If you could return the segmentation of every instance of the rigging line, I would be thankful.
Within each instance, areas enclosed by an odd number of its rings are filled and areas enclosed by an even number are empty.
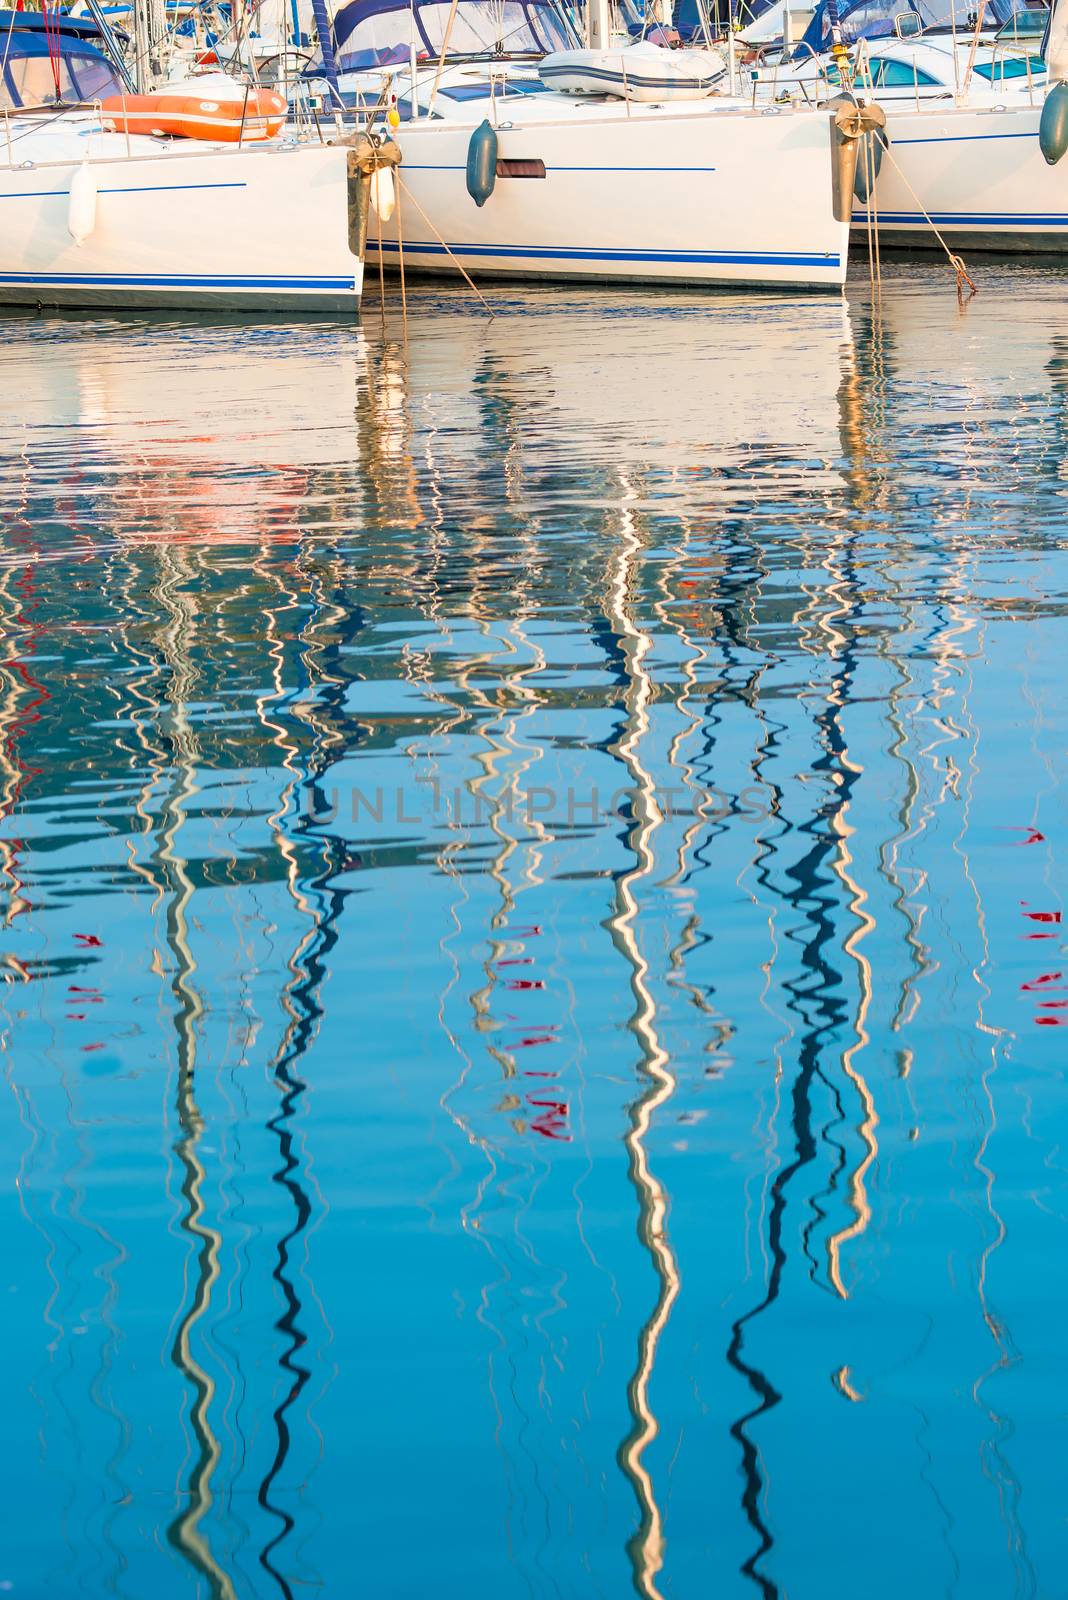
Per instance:
[[[60,31],[57,18],[50,12],[48,0],[41,0],[41,10],[50,63],[58,102],[61,98],[60,45]]]

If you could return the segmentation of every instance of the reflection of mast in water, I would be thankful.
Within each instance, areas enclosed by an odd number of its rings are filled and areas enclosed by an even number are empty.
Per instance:
[[[773,660],[760,636],[750,639],[748,623],[758,623],[753,572],[758,573],[757,583],[767,575],[763,548],[754,542],[736,562],[728,559],[717,565],[715,595],[704,600],[702,621],[711,616],[717,625],[708,647],[698,650],[680,626],[674,628],[688,652],[685,685],[690,683],[698,660],[706,660],[714,653],[724,682],[707,688],[709,699],[703,715],[701,746],[683,776],[689,787],[694,778],[714,785],[713,757],[717,747],[716,725],[722,720],[715,696],[721,692],[728,703],[743,703],[751,708],[763,729],[749,768],[770,801],[770,818],[780,827],[779,840],[794,829],[783,813],[782,792],[764,766],[774,758],[785,725],[770,721],[761,699],[762,678]],[[746,1433],[747,1422],[780,1398],[762,1372],[746,1363],[741,1354],[741,1325],[764,1308],[762,1304],[739,1320],[727,1361],[749,1381],[763,1403],[730,1430],[743,1447],[743,1509],[761,1541],[761,1548],[744,1569],[751,1578],[753,1565],[772,1543],[760,1513],[762,1485],[758,1456]],[[703,842],[692,850],[693,862],[687,867],[684,854],[695,838],[694,828],[688,829],[680,847],[678,871],[666,882],[690,884],[709,867],[709,843],[727,829],[727,817],[700,817]],[[751,865],[762,888],[769,889],[772,867],[782,848],[774,836],[766,833],[757,842]],[[729,1017],[716,1017],[715,1044],[721,1053],[732,1031]],[[707,940],[694,916],[684,949]],[[708,991],[694,991],[686,990],[703,1001],[702,1010],[714,1015]],[[682,947],[672,954],[673,970],[681,968]],[[768,1121],[768,1161],[772,1162],[773,1133]],[[769,910],[769,927],[775,949],[774,912]],[[773,1246],[779,1242],[779,1231],[769,1229]],[[673,764],[681,737],[672,743]],[[735,528],[734,541],[741,542],[741,533]],[[770,986],[770,964],[764,965]],[[687,713],[680,696],[679,712]]]
[[[16,748],[21,730],[23,687],[19,676],[16,639],[19,628],[20,605],[11,591],[13,572],[7,567],[0,569],[0,624],[4,638],[12,644],[12,654],[0,663],[0,823],[5,823],[15,813],[24,780]],[[7,927],[27,904],[23,894],[18,844],[7,837],[6,831],[0,839],[0,872],[8,887],[2,918],[2,925]],[[13,965],[11,956],[5,952],[4,962],[12,976],[26,976],[17,962]]]
[[[31,618],[35,605],[35,567],[31,559],[19,574],[7,565],[0,567],[0,617],[5,622],[4,637],[11,643],[11,653],[0,662],[0,825],[15,813],[26,785],[36,772],[26,768],[18,753],[19,743],[29,727],[39,720],[41,707],[51,696],[33,674],[27,658],[32,656],[43,627]],[[10,888],[2,916],[2,925],[8,926],[29,907],[23,892],[20,863],[21,841],[0,836],[0,873]],[[21,524],[13,521],[6,530],[9,541],[20,542]],[[9,956],[4,959],[9,970],[19,971],[18,960]]]
[[[79,1079],[66,1068],[63,1050],[44,1047],[49,1069],[43,1081],[46,1097],[53,1082],[60,1091],[65,1128],[54,1113],[42,1115],[35,1102],[38,1075],[32,1067],[17,1077],[21,1054],[13,1048],[14,1032],[25,1013],[26,995],[19,995],[17,1022],[3,1003],[5,985],[37,982],[43,1009],[49,980],[57,981],[64,964],[45,955],[38,962],[26,961],[9,949],[0,960],[0,1060],[25,1140],[20,1152],[14,1186],[19,1212],[43,1242],[42,1265],[49,1289],[41,1315],[47,1341],[42,1385],[34,1373],[25,1374],[27,1390],[40,1411],[41,1464],[49,1467],[66,1560],[56,1572],[40,1574],[44,1585],[65,1590],[85,1553],[110,1591],[120,1595],[127,1563],[112,1531],[124,1490],[119,1468],[130,1442],[130,1424],[112,1398],[109,1383],[121,1339],[115,1321],[119,1272],[127,1259],[125,1248],[87,1206],[87,1174],[93,1169],[96,1119],[82,1113]],[[0,629],[12,654],[0,664],[0,823],[14,817],[26,798],[27,785],[42,769],[27,765],[18,746],[40,718],[40,707],[53,697],[31,670],[36,643],[45,630],[32,616],[36,606],[35,551],[21,558],[20,569],[0,565]],[[80,1370],[77,1352],[96,1347],[96,1364],[84,1392],[100,1416],[90,1435],[102,1447],[111,1423],[115,1442],[110,1451],[102,1449],[99,1475],[81,1470],[88,1433],[66,1392]],[[7,929],[31,904],[23,889],[22,841],[0,840],[0,875],[9,885],[0,925]],[[96,1508],[87,1517],[80,1542],[72,1537],[75,1503],[81,1489],[99,1501],[101,1547],[95,1536]],[[93,1320],[101,1330],[100,1342],[76,1340]],[[92,1252],[101,1245],[106,1253],[92,1264]],[[105,1551],[112,1569],[102,1575]],[[77,1152],[67,1157],[68,1137]],[[10,530],[21,543],[22,527]],[[73,1470],[62,1469],[69,1457]]]
[[[672,698],[683,725],[674,732],[667,755],[668,773],[673,776],[677,769],[692,806],[692,821],[687,824],[678,843],[675,870],[663,880],[663,887],[686,893],[692,909],[669,956],[671,971],[670,982],[686,994],[692,1003],[708,1017],[714,1016],[714,1009],[704,989],[686,978],[686,958],[699,944],[706,943],[709,935],[701,933],[695,891],[689,886],[682,890],[687,877],[689,852],[707,825],[700,787],[695,780],[695,761],[684,759],[684,749],[701,730],[704,719],[700,710],[689,704],[698,686],[698,668],[709,661],[709,651],[693,637],[697,607],[692,598],[687,606],[680,608],[676,585],[690,555],[691,528],[688,520],[684,520],[682,537],[674,547],[672,558],[664,563],[658,585],[661,596],[653,606],[660,628],[675,634],[682,652],[682,680]],[[731,1029],[721,1020],[717,1026],[717,1046],[723,1047]]]
[[[286,886],[303,930],[287,963],[289,975],[281,999],[288,1021],[270,1067],[280,1097],[278,1110],[265,1125],[277,1140],[280,1165],[271,1178],[286,1194],[292,1210],[292,1225],[278,1240],[272,1276],[282,1296],[283,1309],[274,1327],[286,1342],[279,1363],[288,1387],[272,1412],[276,1438],[274,1456],[256,1491],[259,1503],[280,1525],[259,1553],[259,1562],[289,1600],[292,1584],[277,1564],[278,1551],[295,1526],[295,1516],[274,1498],[274,1489],[293,1448],[290,1415],[313,1375],[303,1352],[308,1340],[294,1259],[299,1243],[306,1251],[313,1220],[312,1191],[318,1197],[320,1217],[326,1210],[309,1171],[310,1164],[295,1121],[310,1085],[299,1068],[317,1035],[324,1012],[321,990],[346,893],[331,882],[349,863],[343,839],[326,831],[327,806],[324,785],[333,761],[356,741],[344,705],[351,675],[345,672],[346,652],[361,625],[358,608],[343,600],[343,576],[336,566],[327,570],[338,589],[333,599],[326,597],[326,576],[320,571],[302,576],[312,600],[312,616],[300,634],[306,698],[293,707],[311,733],[310,748],[302,768],[298,744],[273,717],[288,701],[282,676],[283,649],[276,611],[268,608],[268,638],[272,663],[274,696],[261,696],[256,707],[261,724],[271,732],[289,778],[268,823],[284,865]],[[322,863],[319,872],[302,871],[301,844],[318,843]],[[285,602],[295,608],[297,595],[287,592]]]
[[[854,619],[861,602],[852,546],[858,534],[835,535],[821,563],[831,575],[831,585],[814,591],[803,585],[808,601],[793,620],[799,646],[815,657],[829,659],[832,675],[813,723],[822,752],[812,763],[812,775],[829,778],[829,793],[817,814],[791,825],[776,796],[776,811],[784,827],[777,844],[768,843],[757,872],[758,883],[803,915],[808,926],[800,950],[801,973],[784,982],[788,1007],[800,1017],[797,1070],[788,1095],[795,1152],[772,1179],[766,1221],[769,1269],[763,1298],[734,1321],[726,1359],[752,1390],[756,1404],[733,1423],[730,1431],[742,1450],[743,1510],[758,1543],[740,1570],[767,1597],[778,1596],[778,1585],[759,1569],[774,1543],[763,1502],[766,1477],[752,1432],[753,1425],[783,1398],[769,1376],[745,1357],[746,1329],[778,1301],[788,1260],[784,1236],[788,1192],[797,1175],[817,1160],[818,1144],[813,1122],[812,1089],[817,1078],[824,1083],[841,1118],[845,1115],[838,1086],[828,1077],[823,1061],[825,1043],[840,1027],[846,1006],[838,996],[841,980],[828,956],[837,941],[835,879],[844,884],[851,896],[849,911],[857,922],[845,943],[860,976],[860,992],[854,1024],[855,1042],[842,1056],[843,1069],[861,1101],[860,1138],[863,1152],[850,1173],[848,1200],[853,1219],[828,1250],[830,1288],[841,1292],[841,1246],[866,1228],[869,1216],[863,1178],[874,1157],[874,1105],[856,1059],[867,1040],[865,1021],[870,995],[870,969],[859,946],[874,924],[852,874],[847,842],[851,832],[844,820],[861,770],[849,757],[841,719],[852,689],[858,656],[855,630],[838,625]],[[847,1151],[823,1132],[822,1139],[839,1150],[839,1161],[826,1189],[809,1197],[809,1216],[800,1235],[812,1283],[820,1285],[819,1261],[812,1248],[813,1233],[825,1215],[823,1200],[833,1192],[848,1161]],[[782,839],[792,831],[806,842],[803,855],[785,870],[792,887],[777,886],[772,880],[774,857],[782,855]],[[845,409],[856,392],[855,372],[847,365],[840,390]],[[846,454],[854,457],[864,441],[843,424]],[[866,488],[858,497],[861,507],[868,503]]]
[[[176,1111],[180,1133],[174,1148],[182,1170],[181,1192],[186,1208],[179,1225],[195,1246],[193,1289],[172,1343],[171,1360],[191,1385],[194,1397],[190,1415],[196,1450],[183,1497],[185,1502],[167,1529],[167,1539],[205,1580],[213,1600],[232,1600],[234,1585],[215,1557],[203,1521],[214,1504],[213,1480],[222,1451],[213,1426],[214,1379],[194,1355],[193,1340],[198,1324],[208,1315],[219,1272],[220,1232],[207,1221],[202,1189],[206,1176],[199,1149],[205,1125],[194,1095],[198,1030],[204,1007],[195,981],[197,964],[190,945],[188,915],[194,889],[187,860],[180,853],[180,834],[196,791],[197,743],[189,723],[187,708],[192,698],[193,673],[190,665],[195,624],[195,602],[185,588],[190,576],[188,559],[165,549],[160,552],[161,577],[155,592],[170,620],[161,633],[160,650],[171,672],[165,693],[170,707],[168,738],[174,782],[162,801],[157,859],[168,890],[164,935],[172,958],[171,988],[176,1005],[174,1023],[177,1040]]]
[[[630,776],[631,819],[626,840],[635,864],[616,878],[614,911],[607,921],[613,942],[628,963],[634,1007],[628,1024],[636,1039],[647,1084],[630,1107],[626,1140],[630,1177],[638,1196],[639,1233],[658,1278],[657,1299],[639,1337],[637,1366],[627,1389],[633,1427],[619,1448],[618,1459],[636,1494],[640,1513],[639,1528],[627,1545],[638,1593],[659,1600],[658,1575],[664,1563],[665,1541],[662,1516],[644,1454],[660,1429],[649,1395],[658,1345],[680,1287],[679,1269],[666,1230],[668,1203],[666,1191],[650,1165],[646,1143],[656,1111],[669,1100],[677,1084],[658,1034],[657,1007],[649,983],[649,967],[638,940],[639,886],[649,879],[654,867],[654,837],[663,820],[651,776],[643,763],[641,746],[655,689],[644,661],[652,646],[651,637],[634,621],[633,612],[640,603],[640,539],[633,514],[624,501],[617,538],[619,547],[610,577],[606,609],[610,627],[621,649],[624,664],[623,727],[613,749]]]
[[[457,889],[449,911],[454,929],[439,941],[450,970],[439,1004],[440,1025],[462,1064],[457,1077],[440,1097],[440,1105],[470,1147],[486,1161],[458,1215],[464,1231],[479,1242],[492,1264],[492,1275],[482,1284],[476,1317],[495,1341],[487,1353],[487,1387],[496,1417],[495,1440],[501,1456],[506,1497],[505,1523],[508,1548],[514,1548],[517,1519],[523,1533],[528,1495],[535,1501],[529,1525],[543,1531],[533,1564],[546,1584],[553,1582],[541,1559],[551,1537],[552,1508],[539,1455],[528,1438],[532,1415],[524,1397],[522,1356],[529,1351],[522,1275],[528,1263],[539,1282],[545,1271],[521,1223],[550,1167],[545,1157],[539,1162],[531,1139],[506,1144],[470,1115],[460,1097],[476,1072],[476,1061],[447,1017],[449,995],[462,979],[461,962],[451,945],[462,930],[462,912],[469,897],[460,863],[474,827],[486,824],[496,841],[487,870],[498,892],[498,905],[491,915],[480,983],[467,995],[472,1029],[500,1074],[501,1092],[493,1111],[520,1135],[536,1132],[549,1115],[540,1105],[545,1093],[525,1095],[514,1042],[518,1023],[494,1013],[502,961],[523,961],[530,928],[510,935],[509,924],[521,894],[540,883],[538,867],[548,830],[523,808],[525,775],[543,757],[540,745],[522,739],[521,728],[543,701],[532,680],[545,669],[545,651],[528,637],[522,620],[539,552],[538,525],[518,517],[509,622],[499,632],[491,619],[497,558],[493,527],[476,517],[465,529],[463,615],[474,619],[487,648],[452,656],[449,692],[437,685],[432,658],[404,651],[404,675],[443,710],[426,739],[436,752],[454,731],[465,730],[476,743],[477,774],[466,782],[474,823],[459,814],[449,824],[451,839],[438,851],[438,868]],[[449,618],[449,567],[435,439],[427,444],[430,514],[425,533],[425,613],[437,626],[442,644],[452,646],[456,637]],[[510,502],[519,486],[522,435],[488,363],[484,402],[494,408],[493,429],[510,434],[504,482]],[[547,1343],[551,1370],[565,1364],[538,1313],[529,1323]],[[535,1403],[552,1415],[545,1362],[533,1364],[539,1371]],[[506,1422],[518,1417],[515,1461],[509,1449]],[[560,1307],[562,1280],[551,1288],[551,1305]],[[492,691],[481,681],[495,667],[499,681]],[[527,1489],[517,1467],[521,1455],[529,1468]],[[519,1325],[509,1329],[507,1317],[520,1309]],[[508,1231],[504,1230],[500,1209],[508,1208]],[[514,1262],[508,1232],[520,1256]]]
[[[848,353],[839,396],[840,432],[847,465],[845,473],[852,525],[850,536],[834,538],[822,564],[831,576],[827,592],[838,604],[820,621],[833,655],[845,654],[849,642],[836,626],[835,618],[847,618],[857,605],[857,578],[852,569],[852,543],[864,527],[853,519],[885,511],[893,480],[884,467],[887,454],[879,449],[886,374],[884,332],[880,307],[872,315],[867,345]],[[848,1176],[848,1202],[854,1218],[828,1238],[828,1275],[836,1292],[844,1299],[848,1294],[842,1275],[842,1249],[865,1232],[872,1217],[864,1180],[878,1153],[877,1129],[879,1120],[871,1090],[858,1062],[870,1040],[866,1024],[873,992],[872,966],[861,945],[877,924],[867,905],[868,896],[855,879],[849,841],[855,831],[846,820],[852,787],[864,771],[849,756],[839,717],[845,706],[846,679],[836,681],[829,698],[835,709],[840,773],[849,772],[849,784],[842,783],[842,804],[832,812],[831,825],[839,843],[832,866],[849,896],[848,909],[856,924],[843,942],[843,950],[856,965],[859,995],[852,1025],[855,1038],[842,1055],[843,1070],[854,1087],[862,1110],[858,1131],[864,1152]],[[853,1396],[846,1368],[837,1375],[841,1392]],[[861,353],[867,357],[869,371],[866,383],[861,371]],[[886,845],[880,847],[879,870],[885,870]],[[874,474],[869,467],[869,456],[881,464]],[[896,701],[892,691],[890,716],[894,716]]]
[[[863,1115],[858,1129],[864,1152],[848,1177],[848,1204],[854,1215],[850,1223],[832,1232],[827,1243],[829,1280],[841,1298],[848,1298],[842,1275],[842,1250],[866,1231],[872,1216],[865,1186],[866,1174],[878,1155],[876,1132],[878,1119],[872,1094],[858,1061],[869,1041],[867,1017],[872,995],[872,966],[861,945],[876,925],[874,917],[866,907],[867,895],[852,873],[854,862],[848,843],[854,832],[847,820],[851,791],[864,769],[850,758],[839,718],[847,703],[848,679],[838,678],[829,696],[835,731],[841,805],[830,809],[830,824],[838,845],[830,864],[850,896],[847,909],[856,921],[843,942],[843,951],[856,963],[859,991],[853,1023],[854,1039],[842,1054],[842,1067],[856,1091]],[[823,564],[832,579],[827,592],[839,602],[838,616],[847,617],[855,602],[847,593],[852,577],[837,566],[842,540],[835,538]],[[848,639],[834,626],[834,612],[823,620],[832,633],[830,648],[832,658],[847,651]]]
[[[996,1173],[990,1158],[990,1143],[998,1128],[992,1081],[1011,1042],[1011,1033],[986,1019],[985,1005],[991,991],[987,978],[990,956],[985,907],[972,870],[968,844],[973,784],[979,765],[979,730],[972,718],[967,700],[969,655],[961,646],[967,635],[977,630],[977,621],[954,595],[963,591],[968,555],[957,556],[945,608],[951,625],[943,631],[934,648],[945,682],[952,671],[960,681],[957,712],[952,721],[943,714],[938,721],[969,741],[968,759],[959,766],[961,821],[955,845],[975,907],[976,928],[981,955],[971,971],[978,990],[975,1021],[986,1058],[980,1068],[981,1103],[985,1108],[985,1121],[980,1127],[973,1165],[981,1183],[990,1231],[977,1263],[976,1288],[982,1320],[994,1346],[993,1359],[972,1385],[972,1400],[986,1415],[994,1434],[979,1451],[984,1473],[994,1484],[1020,1593],[1036,1594],[1037,1581],[1020,1515],[1022,1487],[1003,1447],[1016,1428],[983,1393],[993,1374],[1005,1372],[1020,1361],[1020,1354],[1007,1319],[990,1302],[988,1279],[991,1260],[1007,1238],[1007,1228],[995,1202]],[[987,653],[981,628],[970,656],[981,661]]]
[[[893,749],[905,766],[909,786],[897,836],[881,857],[880,869],[898,893],[897,905],[907,920],[912,973],[904,982],[891,1026],[902,1031],[920,1010],[920,980],[935,968],[933,957],[919,936],[924,908],[911,905],[925,884],[926,873],[917,869],[911,897],[905,893],[898,862],[904,845],[919,840],[936,808],[949,795],[961,805],[960,823],[954,846],[974,901],[981,957],[972,970],[978,989],[976,1029],[989,1045],[988,1059],[979,1072],[987,1118],[979,1133],[973,1164],[981,1183],[991,1227],[978,1264],[976,1279],[981,1315],[997,1351],[988,1369],[976,1380],[972,1392],[975,1404],[983,1409],[995,1433],[982,1450],[983,1470],[994,1481],[1020,1592],[1034,1592],[1036,1582],[1020,1517],[1021,1486],[1002,1446],[1012,1433],[1012,1423],[983,1396],[988,1377],[1015,1364],[1020,1358],[1007,1322],[988,1302],[988,1263],[1006,1238],[1006,1227],[994,1201],[995,1176],[988,1149],[998,1123],[991,1082],[1008,1045],[1003,1030],[985,1020],[984,1009],[989,990],[985,975],[990,959],[984,906],[970,866],[968,843],[972,783],[978,770],[979,732],[969,712],[967,698],[969,659],[984,659],[982,633],[965,649],[967,637],[977,631],[974,607],[963,602],[972,551],[950,544],[942,597],[933,609],[940,620],[924,640],[934,661],[930,690],[923,700],[934,713],[934,733],[916,756],[938,774],[939,793],[914,816],[919,789],[916,763],[905,757],[905,732],[897,706],[901,689],[891,693],[890,723],[896,737]],[[988,438],[988,423],[961,432],[976,447],[961,480],[965,496],[984,481],[991,452],[1018,465],[1019,451],[1014,428],[1002,429],[996,442]],[[865,435],[858,396],[855,405],[843,405],[843,439],[847,448]],[[1057,345],[1049,368],[1055,393],[1060,389],[1061,350]],[[873,370],[882,374],[882,338],[872,329]],[[965,739],[968,757],[962,762],[938,747]],[[968,499],[954,511],[954,527],[969,519]],[[886,473],[879,508],[884,509],[893,477]],[[902,1050],[900,1071],[907,1074],[913,1053]],[[905,660],[898,667],[905,685],[913,681]],[[854,486],[864,478],[859,468],[849,478]],[[980,418],[988,418],[985,396],[979,407]],[[950,709],[955,692],[957,710]]]

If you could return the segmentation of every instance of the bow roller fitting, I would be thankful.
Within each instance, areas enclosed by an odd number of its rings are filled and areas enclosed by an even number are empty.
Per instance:
[[[369,205],[373,205],[377,215],[383,221],[388,221],[395,206],[394,168],[400,165],[402,158],[400,147],[392,139],[382,139],[379,135],[360,132],[333,142],[347,146],[348,225],[349,247],[353,254],[362,259],[366,246]]]
[[[835,219],[840,222],[851,221],[854,196],[865,203],[873,186],[887,141],[885,133],[885,111],[878,104],[860,104],[844,94],[827,103],[833,114],[831,126],[833,206]],[[863,185],[863,193],[857,190],[858,181]]]

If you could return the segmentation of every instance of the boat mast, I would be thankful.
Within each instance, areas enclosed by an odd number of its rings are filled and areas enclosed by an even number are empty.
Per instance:
[[[612,25],[611,0],[588,0],[587,17],[588,45],[590,49],[606,49],[610,47],[612,39]]]
[[[97,24],[111,63],[121,78],[127,90],[131,93],[135,92],[135,82],[127,64],[125,54],[108,22],[107,18],[100,5],[100,0],[86,0],[87,12]]]
[[[164,78],[163,51],[166,34],[166,23],[164,0],[133,0],[134,74],[138,91],[143,93],[152,91]]]
[[[340,89],[334,45],[331,19],[327,9],[326,0],[311,0],[311,8],[322,56],[323,71],[330,93],[330,104],[336,125],[341,126],[340,114],[344,104]]]

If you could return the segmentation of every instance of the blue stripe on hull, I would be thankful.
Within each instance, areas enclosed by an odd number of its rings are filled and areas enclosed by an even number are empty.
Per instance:
[[[24,286],[59,286],[206,289],[231,290],[239,289],[345,291],[355,292],[355,277],[219,276],[143,275],[76,273],[0,273],[0,284]]]
[[[243,182],[173,185],[161,185],[114,188],[100,188],[98,194],[153,193],[163,193],[214,190],[244,189],[249,186]],[[34,198],[69,198],[69,190],[57,191],[29,191],[0,194],[0,200],[12,200]]]
[[[546,176],[561,172],[585,172],[603,174],[624,174],[641,173],[653,179],[664,172],[704,174],[716,172],[718,168],[710,166],[659,166],[654,169],[647,166],[570,166],[546,163]],[[467,171],[464,164],[437,164],[404,162],[405,172],[420,171],[445,171],[461,173]]]
[[[702,252],[586,249],[452,243],[447,246],[431,243],[404,242],[404,256],[419,254],[445,256],[449,253],[470,256],[567,261],[658,263],[685,265],[725,265],[732,264],[839,268],[841,256],[837,253],[737,252]],[[382,251],[398,253],[399,247],[395,241],[382,240]],[[368,252],[377,249],[377,241],[368,241]]]
[[[958,226],[1024,228],[1068,228],[1068,213],[1050,214],[961,212],[955,213],[930,212],[927,216],[919,212],[893,212],[880,210],[874,214],[880,226],[892,224],[926,226],[928,218],[940,227]],[[867,223],[866,211],[855,211],[851,217],[854,224]]]
[[[999,133],[949,136],[951,135],[941,135],[919,138],[907,138],[893,137],[891,141],[893,147],[908,145],[933,144],[944,144],[958,142],[976,142],[992,140],[1021,139],[1038,139],[1037,128],[1034,132],[1014,133]]]

